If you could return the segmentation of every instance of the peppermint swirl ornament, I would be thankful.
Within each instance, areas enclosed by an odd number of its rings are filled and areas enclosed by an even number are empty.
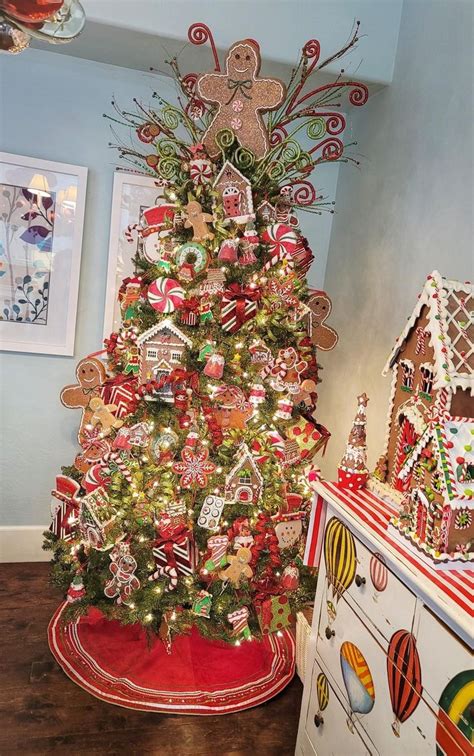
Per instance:
[[[294,255],[298,247],[298,238],[297,234],[293,228],[283,223],[275,223],[268,227],[262,234],[262,241],[268,245],[270,254],[284,255],[285,254]]]
[[[163,313],[170,313],[179,308],[184,300],[185,294],[184,290],[177,280],[163,276],[161,276],[151,283],[148,289],[147,297],[152,307],[157,311]]]

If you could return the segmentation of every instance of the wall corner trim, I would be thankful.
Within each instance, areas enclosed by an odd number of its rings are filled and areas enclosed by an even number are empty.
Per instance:
[[[43,536],[43,532],[47,530],[47,526],[36,525],[38,526],[0,526],[0,563],[23,562],[42,562],[49,561],[51,557],[51,552],[42,550]]]

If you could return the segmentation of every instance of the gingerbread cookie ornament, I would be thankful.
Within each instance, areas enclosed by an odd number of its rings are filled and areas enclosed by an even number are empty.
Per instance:
[[[261,61],[258,44],[253,40],[243,40],[235,43],[229,50],[226,61],[226,73],[210,73],[201,75],[197,82],[197,91],[203,100],[210,103],[217,103],[218,109],[214,118],[204,135],[203,142],[206,151],[211,158],[219,157],[220,150],[216,142],[216,134],[223,129],[232,129],[241,146],[253,152],[257,159],[262,158],[269,149],[269,140],[268,133],[261,114],[275,109],[283,102],[285,95],[285,86],[278,79],[258,77]]]
[[[68,408],[82,409],[82,414],[81,421],[78,432],[78,439],[80,443],[84,435],[84,427],[89,424],[93,415],[93,411],[90,407],[90,402],[94,397],[98,397],[100,393],[100,388],[106,378],[106,369],[102,362],[93,357],[86,357],[79,362],[76,368],[76,377],[79,383],[74,385],[69,385],[62,389],[60,399],[63,405]]]
[[[325,323],[332,310],[332,302],[328,295],[323,291],[312,291],[307,303],[308,310],[306,318],[308,333],[314,346],[324,351],[330,351],[336,346],[339,337],[336,331]]]

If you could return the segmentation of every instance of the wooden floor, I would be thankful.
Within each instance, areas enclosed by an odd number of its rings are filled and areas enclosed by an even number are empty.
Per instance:
[[[237,714],[213,717],[193,717],[134,712],[107,704],[95,699],[72,683],[63,673],[50,654],[46,633],[48,622],[61,597],[48,585],[48,565],[44,563],[0,564],[0,755],[21,753],[26,754],[157,754],[161,756],[283,756],[294,753],[302,687],[297,677],[284,692],[265,705]]]

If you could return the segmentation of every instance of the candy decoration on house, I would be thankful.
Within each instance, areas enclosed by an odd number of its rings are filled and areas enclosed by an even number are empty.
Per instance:
[[[364,393],[357,397],[358,404],[357,411],[343,457],[338,468],[338,483],[339,487],[353,490],[357,490],[363,487],[367,481],[369,473],[367,466],[366,425],[366,409],[368,401],[368,396]]]
[[[331,590],[331,599],[336,605],[343,594],[352,584],[355,577],[357,555],[355,542],[351,532],[338,518],[334,517],[327,523],[324,539],[324,556],[326,567],[326,578],[328,586]]]
[[[355,644],[346,640],[341,646],[340,653],[340,657],[341,669],[344,683],[349,700],[351,712],[350,716],[347,720],[347,724],[350,731],[354,732],[354,714],[367,714],[372,711],[375,701],[375,690],[372,675],[363,654]]]
[[[474,670],[470,669],[459,672],[447,684],[440,697],[436,729],[436,756],[461,756],[472,751],[474,726],[474,712],[473,708],[474,694]]]
[[[416,640],[412,633],[405,630],[398,630],[392,637],[389,644],[387,655],[387,675],[392,707],[395,717],[392,729],[395,736],[400,738],[400,724],[404,723],[414,712],[418,705],[423,691],[420,661],[416,645]]]
[[[397,505],[400,511],[391,523],[411,547],[427,553],[433,560],[435,566],[457,569],[472,566],[474,559],[474,486],[472,480],[474,465],[474,335],[472,321],[474,306],[474,285],[447,279],[435,271],[428,276],[413,312],[398,339],[384,368],[384,375],[392,370],[392,383],[384,454],[377,464],[377,469],[368,484],[373,490]]]
[[[150,107],[141,102],[124,112],[113,102],[114,131],[124,124],[132,132],[119,144],[120,157],[151,177],[157,188],[153,207],[145,209],[139,227],[126,231],[132,239],[140,238],[133,271],[119,289],[123,325],[106,340],[105,349],[79,363],[76,384],[63,391],[63,402],[78,410],[80,450],[67,474],[74,486],[46,539],[54,552],[53,579],[66,593],[79,569],[85,593],[68,607],[67,619],[82,621],[90,608],[121,624],[124,633],[141,626],[171,649],[186,635],[234,644],[252,633],[251,647],[275,650],[287,635],[288,622],[314,592],[315,572],[300,563],[308,526],[311,491],[306,472],[330,435],[316,420],[318,358],[305,321],[311,296],[305,276],[312,253],[298,226],[300,211],[319,212],[325,205],[310,182],[311,170],[322,163],[353,157],[340,138],[346,119],[326,99],[339,106],[345,92],[356,107],[368,97],[364,86],[339,78],[335,87],[314,83],[320,54],[315,40],[305,46],[290,89],[261,72],[258,45],[249,39],[232,45],[224,65],[209,30],[200,24],[189,31],[191,43],[210,43],[215,72],[181,74],[177,57],[171,63],[180,91],[176,106],[156,94]],[[334,595],[340,596],[353,578],[351,561],[340,566],[332,555]],[[263,639],[269,632],[276,636],[271,644]],[[304,146],[297,142],[299,132],[305,134]],[[353,49],[357,35],[345,47]]]

